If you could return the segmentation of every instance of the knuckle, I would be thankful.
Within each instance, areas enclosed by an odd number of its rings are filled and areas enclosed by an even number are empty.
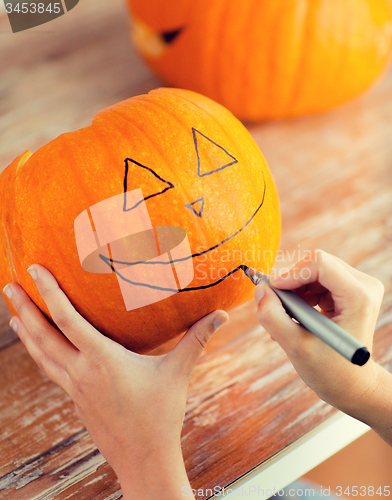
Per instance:
[[[261,307],[258,308],[257,314],[257,318],[260,323],[261,324],[268,330],[270,330],[274,322],[273,323],[274,312],[275,306],[272,305],[267,303]]]
[[[86,357],[87,356],[81,354],[79,360],[72,366],[72,370],[68,371],[72,384],[74,392],[72,398],[78,394],[88,394],[100,381],[112,379],[117,366],[115,360],[111,361],[98,354]]]
[[[104,359],[100,354],[95,351],[89,354],[89,364],[91,368],[95,373],[106,376],[110,372],[114,370],[115,366],[110,357]]]
[[[32,331],[32,335],[35,342],[40,348],[43,348],[45,344],[46,338],[46,337],[43,331],[42,330]]]
[[[23,316],[26,309],[26,303],[27,302],[18,300],[13,303],[13,305],[16,311],[19,316]]]
[[[361,286],[359,286],[356,290],[355,292],[357,303],[362,306],[366,306],[368,303],[372,301],[372,296],[367,287]]]
[[[35,361],[38,367],[46,374],[45,367],[45,356],[42,352],[41,354],[37,354],[35,357]]]
[[[90,385],[86,376],[79,371],[77,369],[72,375],[72,383],[74,390],[73,399],[75,394],[85,394],[89,392],[90,386]]]
[[[69,312],[55,316],[57,317],[53,318],[56,324],[59,328],[61,330],[66,329],[64,330],[71,328],[75,321],[75,317],[74,312],[69,313]]]
[[[210,335],[208,331],[204,329],[195,332],[194,336],[196,340],[204,350],[207,344],[210,337]]]
[[[385,292],[385,288],[382,282],[379,280],[375,278],[374,279],[373,286],[375,291],[375,295],[378,302],[381,303]]]
[[[83,413],[79,405],[74,402],[74,406],[76,415],[79,419],[80,420],[83,422]]]
[[[325,253],[326,252],[319,248],[317,248],[313,250],[313,258],[316,259],[318,258],[321,259],[324,257]]]
[[[380,298],[378,294],[373,292],[372,288],[361,286],[356,290],[356,299],[357,307],[366,313],[377,313],[380,303]]]
[[[40,294],[44,300],[52,295],[53,295],[54,291],[59,288],[59,286],[57,282],[52,286],[48,287],[47,285],[43,284],[41,284],[40,289]]]
[[[306,262],[318,262],[323,261],[325,252],[323,250],[316,248],[318,249],[314,249],[307,254],[304,258],[303,261]]]
[[[88,373],[87,367],[85,365],[85,360],[81,354],[78,359],[74,362],[72,368],[68,370],[69,375],[71,384],[73,389],[73,393],[76,394],[84,391],[81,389],[84,389],[86,380],[86,373]],[[74,400],[74,396],[72,395],[72,396]]]
[[[256,316],[259,322],[262,324],[264,323],[265,311],[265,307],[263,307],[259,306],[256,313]]]
[[[316,249],[312,252],[311,257],[311,261],[312,265],[319,269],[323,268],[328,258],[328,254],[323,250],[319,249]]]
[[[380,307],[382,302],[385,290],[382,282],[376,278],[370,275],[360,272],[359,273],[358,277],[360,284],[360,291],[358,288],[358,296],[362,298],[362,302],[367,302],[370,304],[374,304],[378,307]]]

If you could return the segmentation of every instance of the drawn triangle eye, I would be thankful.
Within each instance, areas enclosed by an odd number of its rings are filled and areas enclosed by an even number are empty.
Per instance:
[[[238,163],[238,160],[233,156],[223,147],[219,145],[211,139],[192,127],[193,137],[198,163],[198,176],[203,177],[224,169],[234,164]]]
[[[204,207],[204,197],[202,197],[189,204],[185,204],[186,207],[193,211],[193,212],[197,217],[201,218]]]
[[[151,168],[143,165],[133,159],[127,158],[125,161],[124,188],[124,200],[123,211],[128,211],[136,208],[139,204],[148,199],[164,193],[168,190],[175,187],[172,183],[164,179]],[[132,206],[127,206],[127,192],[140,187],[145,198]]]

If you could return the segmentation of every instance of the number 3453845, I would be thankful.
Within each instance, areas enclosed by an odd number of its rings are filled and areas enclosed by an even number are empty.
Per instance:
[[[47,12],[56,14],[61,13],[62,9],[61,8],[61,3],[59,2],[53,3],[49,3],[46,7],[44,3],[36,3],[24,2],[22,3],[18,3],[14,5],[10,3],[6,3],[6,11],[8,14],[15,13],[25,14],[32,13],[30,14],[39,13],[43,13]]]
[[[355,496],[364,497],[371,497],[376,496],[374,497],[390,496],[390,487],[388,486],[381,487],[381,486],[377,487],[371,486],[349,486],[347,487],[337,486],[335,492],[336,496],[340,497],[342,494],[346,497],[357,497]]]

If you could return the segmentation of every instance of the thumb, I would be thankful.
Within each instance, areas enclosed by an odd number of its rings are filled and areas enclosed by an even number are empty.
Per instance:
[[[197,362],[209,340],[216,330],[229,320],[228,314],[225,311],[219,310],[211,313],[201,319],[190,328],[176,346],[167,355],[171,363],[177,367],[180,371],[185,372],[190,376]]]
[[[258,308],[256,313],[258,321],[266,330],[270,335],[272,339],[277,341],[286,352],[288,354],[293,352],[299,345],[302,336],[307,336],[308,333],[299,325],[293,321],[284,309],[279,298],[271,288],[266,285],[259,285],[255,288],[254,293]]]

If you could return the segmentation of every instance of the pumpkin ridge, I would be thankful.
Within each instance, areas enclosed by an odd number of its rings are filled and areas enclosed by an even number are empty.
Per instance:
[[[335,63],[335,80],[337,80],[342,72],[341,70],[344,69],[349,61],[351,51],[352,41],[348,40],[346,44],[341,44],[339,54],[336,58]],[[352,31],[352,27],[356,28],[355,27],[354,19],[350,16],[346,14],[345,25],[350,27],[347,37],[351,35],[352,37],[351,29]],[[341,95],[339,99],[339,105],[342,102]]]
[[[105,165],[110,164],[114,166],[113,167],[113,172],[117,173],[118,171],[120,182],[120,186],[123,186],[123,181],[124,177],[122,169],[117,168],[117,165],[113,165],[114,164],[111,160],[113,153],[112,154],[113,149],[108,147],[109,145],[105,138],[98,128],[96,127],[93,119],[90,127],[91,133],[97,140],[102,149],[105,153],[106,161],[104,159]],[[118,131],[117,129],[117,133],[121,133]]]
[[[293,81],[291,91],[291,97],[288,101],[287,108],[289,116],[291,116],[297,100],[301,92],[301,87],[302,83],[300,74],[303,73],[306,67],[305,62],[308,58],[308,52],[303,49],[308,46],[312,31],[310,24],[311,14],[313,14],[317,7],[316,4],[320,0],[314,0],[314,3],[310,2],[306,0],[307,7],[305,16],[303,17],[301,42],[299,50],[300,57],[297,60],[297,67],[294,73]]]
[[[218,24],[219,28],[213,33],[214,45],[215,45],[213,51],[215,58],[211,57],[211,65],[213,69],[211,73],[213,75],[211,88],[212,88],[212,97],[219,102],[222,102],[221,88],[222,84],[221,77],[221,70],[222,62],[225,63],[225,61],[222,57],[224,50],[221,50],[221,41],[224,40],[224,34],[228,25],[227,20],[230,9],[227,3],[227,0],[221,0],[221,8],[218,16],[219,22]]]
[[[238,87],[241,89],[246,89],[248,85],[247,82],[248,78],[246,55],[243,58],[242,63],[243,67],[240,73],[242,77],[239,81]],[[251,22],[254,18],[254,14],[258,6],[257,2],[253,3],[249,2],[250,7],[246,21],[243,26],[249,26]],[[242,100],[241,91],[237,93],[237,98],[233,104],[233,112],[235,108],[236,109],[241,108]],[[254,48],[250,46],[252,41],[250,36],[245,42],[245,45],[244,54],[248,54]],[[252,108],[252,100],[245,98],[244,106],[246,110],[248,107]]]
[[[11,280],[14,281],[14,278],[13,273],[14,271],[16,276],[18,283],[19,281],[14,265],[12,255],[12,251],[10,247],[10,244],[6,228],[5,227],[3,219],[2,221],[2,225],[4,232],[5,239],[3,236],[4,247],[6,256],[7,257],[8,265],[11,277]]]
[[[271,26],[269,27],[271,35],[271,40],[268,52],[268,79],[264,80],[270,82],[265,87],[264,99],[266,103],[266,115],[270,116],[273,112],[273,107],[271,111],[271,103],[275,102],[274,96],[273,92],[276,86],[279,86],[279,81],[277,81],[279,77],[279,72],[276,60],[282,55],[276,50],[279,46],[277,42],[280,35],[278,30],[279,26],[278,26],[281,21],[281,18],[278,7],[275,14],[275,18],[271,20]],[[280,0],[280,7],[286,3],[286,0]]]
[[[116,111],[116,115],[120,117],[124,120],[133,125],[136,130],[147,139],[150,144],[151,148],[155,149],[158,153],[159,154],[159,158],[165,166],[166,167],[168,167],[168,163],[165,161],[163,156],[164,150],[156,144],[152,143],[151,138],[141,127],[140,129],[139,123],[132,120],[127,116],[127,114]],[[149,104],[148,101],[142,100],[143,105]],[[121,135],[123,135],[122,132]],[[128,155],[131,156],[133,155]]]

